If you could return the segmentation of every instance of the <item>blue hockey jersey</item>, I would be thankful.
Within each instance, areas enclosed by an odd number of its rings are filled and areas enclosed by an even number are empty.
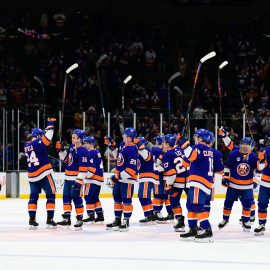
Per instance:
[[[27,155],[28,169],[28,178],[30,182],[34,182],[40,180],[46,176],[53,173],[53,170],[50,161],[49,161],[47,148],[51,141],[48,137],[48,132],[52,132],[53,131],[53,127],[49,127],[51,128],[48,128],[46,133],[40,138],[35,139],[34,141],[26,142],[24,146],[24,150],[26,157]]]
[[[103,172],[103,161],[100,153],[99,150],[95,149],[88,151],[88,162],[89,160],[87,171],[88,169],[88,172],[85,181],[87,183],[92,183],[98,185],[102,185],[104,181]]]

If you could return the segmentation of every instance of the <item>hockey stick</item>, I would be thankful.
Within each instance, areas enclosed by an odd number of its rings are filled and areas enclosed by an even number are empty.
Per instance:
[[[63,94],[62,105],[61,114],[61,118],[59,122],[60,122],[59,125],[59,139],[61,142],[62,134],[62,130],[64,115],[64,109],[66,94],[66,90],[68,74],[79,66],[77,65],[79,64],[75,63],[72,65],[66,70],[65,75],[64,85]]]
[[[100,57],[96,63],[96,67],[98,82],[100,95],[102,111],[103,117],[104,119],[104,123],[106,123],[106,117],[105,113],[104,102],[103,97],[101,84],[100,79],[99,68],[101,64],[107,57],[107,55],[105,54],[101,55]]]
[[[188,104],[188,106],[185,117],[184,122],[184,124],[181,135],[184,136],[185,130],[187,125],[190,126],[189,115],[190,112],[193,104],[193,100],[195,95],[196,86],[200,70],[203,63],[208,60],[216,56],[216,52],[214,51],[213,51],[209,53],[208,54],[201,58],[197,68],[195,77],[193,85],[192,93],[191,98]]]
[[[168,118],[169,124],[168,122],[169,127],[169,131],[170,133],[170,129],[171,115],[171,95],[170,91],[171,89],[171,84],[173,80],[174,80],[181,75],[180,72],[177,72],[173,74],[168,80]]]
[[[244,102],[243,96],[240,88],[240,92],[239,90],[241,99],[244,109],[246,117],[247,116],[247,112],[245,103]],[[253,132],[252,132],[250,124],[248,120],[246,118],[246,121],[248,125],[249,131],[252,139],[254,142],[254,139]]]
[[[122,110],[123,124],[124,126],[124,114],[125,104],[124,89],[125,85],[132,79],[132,76],[130,75],[128,75],[122,83]]]
[[[228,61],[225,61],[221,63],[218,68],[218,86],[219,102],[219,106],[220,116],[220,120],[221,126],[223,125],[222,114],[222,103],[221,88],[220,73],[221,70],[227,65],[228,65]]]
[[[34,78],[39,84],[42,90],[43,95],[42,93],[43,106],[42,108],[43,114],[43,129],[45,129],[45,91],[44,84],[41,79],[37,76],[34,76]]]

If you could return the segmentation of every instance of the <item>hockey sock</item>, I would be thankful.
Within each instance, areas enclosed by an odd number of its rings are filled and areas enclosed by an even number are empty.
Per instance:
[[[205,211],[204,211],[197,213],[197,217],[200,224],[200,226],[202,229],[206,229],[211,228],[211,226],[208,219],[209,213]]]
[[[82,217],[83,215],[84,210],[83,205],[83,201],[81,197],[73,197],[73,201],[75,206],[76,215],[79,217]]]
[[[115,202],[114,205],[114,211],[115,217],[121,218],[123,211],[123,207],[122,202]]]
[[[94,203],[95,212],[98,213],[102,213],[103,211],[101,204],[101,203],[98,198],[98,201]]]
[[[145,217],[149,216],[153,214],[153,207],[151,199],[145,198],[139,198],[141,204],[144,212],[144,215]]]
[[[49,194],[51,195],[46,195],[47,201],[46,203],[47,215],[49,218],[53,218],[54,217],[55,207],[55,194]]]
[[[234,202],[229,200],[226,200],[225,198],[224,204],[223,215],[223,219],[227,221],[228,220],[229,220],[232,208]]]
[[[72,208],[71,201],[71,197],[68,195],[63,195],[63,204],[64,214],[70,216],[71,214]]]
[[[251,208],[251,212],[250,216],[255,216],[256,205],[254,199],[252,202]]]
[[[154,195],[153,204],[153,208],[155,212],[160,212],[162,209],[164,201],[162,198],[159,197],[162,195]]]
[[[38,193],[32,193],[31,195],[30,193],[30,198],[28,204],[28,209],[29,217],[35,219],[36,215],[37,207],[37,203],[39,195]]]
[[[267,207],[265,208],[260,208],[260,203],[258,206],[258,212],[259,224],[266,224],[267,220]]]
[[[123,198],[123,207],[124,219],[129,219],[131,217],[133,209],[132,201],[131,198]]]

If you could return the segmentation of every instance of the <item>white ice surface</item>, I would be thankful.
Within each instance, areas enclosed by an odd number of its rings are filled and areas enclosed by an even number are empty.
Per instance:
[[[46,269],[50,270],[57,269],[104,269],[147,269],[151,270],[162,269],[234,269],[270,269],[270,231],[267,230],[264,236],[254,236],[253,230],[257,223],[253,224],[252,232],[243,232],[238,220],[241,214],[241,208],[239,201],[235,203],[229,224],[221,232],[217,228],[217,224],[222,218],[223,199],[216,199],[212,204],[211,221],[213,228],[215,243],[180,242],[179,233],[173,232],[173,223],[148,226],[140,226],[138,220],[144,216],[138,199],[134,199],[134,211],[131,219],[130,232],[109,232],[105,230],[105,225],[91,225],[85,224],[82,231],[77,231],[60,228],[56,230],[47,230],[45,224],[46,219],[45,202],[44,198],[39,201],[37,219],[40,224],[38,231],[29,231],[28,225],[27,200],[19,199],[0,200],[0,269]],[[101,199],[105,214],[106,223],[113,220],[113,199]],[[55,221],[61,220],[62,202],[59,198],[56,203]],[[183,207],[186,201],[183,200]]]

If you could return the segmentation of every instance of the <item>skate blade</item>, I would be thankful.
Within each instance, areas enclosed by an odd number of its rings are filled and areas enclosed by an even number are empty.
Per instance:
[[[119,229],[120,232],[128,232],[129,230],[129,228],[124,228],[126,229]]]
[[[263,236],[264,235],[264,231],[260,232],[258,232],[256,233],[255,231],[254,235],[257,236]]]
[[[104,221],[97,221],[99,222],[94,222],[94,224],[99,225],[103,225],[104,223]]]
[[[31,226],[30,225],[29,230],[37,230],[38,228],[38,226]]]
[[[47,229],[53,230],[57,229],[57,226],[47,225],[46,228]]]
[[[146,223],[140,223],[140,226],[148,226],[157,225],[153,222],[150,222]]]
[[[93,221],[83,221],[83,223],[89,224],[92,225],[90,224],[95,224],[95,222]]]
[[[74,230],[77,231],[82,231],[82,227],[74,227]]]
[[[109,231],[119,231],[119,227],[115,227],[109,228],[111,227],[106,227],[106,230]]]
[[[172,220],[167,220],[166,223],[174,223],[176,221]]]
[[[214,241],[213,237],[208,237],[210,238],[202,238],[204,239],[200,238],[195,238],[195,242],[200,243],[210,243],[214,242]]]
[[[187,242],[194,242],[195,241],[195,237],[184,238],[180,237],[180,241]]]
[[[185,226],[184,228],[180,228],[176,229],[174,227],[175,232],[185,232]]]
[[[243,232],[250,232],[251,229],[249,229],[243,228]]]
[[[156,221],[156,224],[167,224],[167,221]]]

